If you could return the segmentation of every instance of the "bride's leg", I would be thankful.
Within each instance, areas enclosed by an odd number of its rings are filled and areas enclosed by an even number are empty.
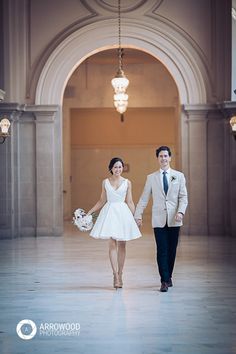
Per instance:
[[[117,263],[117,241],[111,238],[110,237],[109,244],[109,255],[111,266],[113,271],[114,279],[114,287],[117,288],[118,286],[118,280]]]
[[[109,256],[111,264],[112,269],[114,274],[117,273],[117,241],[111,238],[109,240]]]
[[[121,288],[123,286],[122,275],[126,254],[126,241],[118,241],[118,274],[119,284]]]

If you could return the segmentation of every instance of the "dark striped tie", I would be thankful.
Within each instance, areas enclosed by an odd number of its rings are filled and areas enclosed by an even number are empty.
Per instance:
[[[163,174],[163,186],[165,194],[167,194],[168,190],[168,183],[166,173],[168,172],[164,171]]]

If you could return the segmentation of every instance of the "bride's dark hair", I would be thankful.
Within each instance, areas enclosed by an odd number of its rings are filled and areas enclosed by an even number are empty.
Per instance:
[[[121,162],[121,163],[124,168],[124,163],[122,159],[118,157],[113,157],[115,158],[112,158],[109,164],[108,168],[111,174],[113,174],[112,169],[115,163],[117,162]]]

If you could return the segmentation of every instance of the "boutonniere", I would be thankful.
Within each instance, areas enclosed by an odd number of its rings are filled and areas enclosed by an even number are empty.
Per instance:
[[[177,177],[175,176],[171,176],[171,182],[175,181]]]

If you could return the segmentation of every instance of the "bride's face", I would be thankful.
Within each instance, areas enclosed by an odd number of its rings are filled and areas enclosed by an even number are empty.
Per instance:
[[[121,162],[119,161],[117,162],[113,165],[112,170],[111,170],[114,176],[118,176],[122,174],[123,170],[123,167]]]

